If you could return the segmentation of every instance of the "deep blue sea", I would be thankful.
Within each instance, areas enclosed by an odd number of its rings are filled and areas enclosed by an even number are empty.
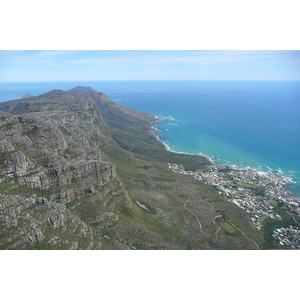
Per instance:
[[[194,154],[204,154],[210,157],[219,164],[229,164],[241,167],[250,167],[263,171],[278,171],[282,174],[293,178],[298,183],[288,188],[294,193],[300,195],[300,81],[113,81],[101,81],[91,82],[41,82],[19,83],[0,83],[0,102],[21,98],[25,94],[29,93],[35,96],[56,89],[68,90],[78,85],[91,86],[95,91],[103,92],[111,99],[124,106],[138,110],[151,113],[165,121],[157,123],[161,140],[169,146],[171,150]]]

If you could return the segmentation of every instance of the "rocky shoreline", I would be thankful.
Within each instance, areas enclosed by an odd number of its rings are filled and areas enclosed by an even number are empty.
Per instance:
[[[192,176],[196,179],[214,187],[218,190],[219,196],[223,197],[238,206],[249,214],[251,222],[258,230],[262,230],[262,223],[266,218],[281,220],[281,216],[273,209],[276,207],[283,207],[300,217],[300,197],[293,194],[287,190],[286,186],[293,182],[291,178],[271,173],[263,173],[251,168],[239,169],[232,166],[228,166],[214,165],[204,172],[200,172],[184,170],[183,166],[169,163],[168,168],[174,172]],[[300,248],[300,240],[296,244],[293,236],[293,243],[286,238],[285,245]],[[275,234],[274,237],[276,238],[279,236]]]
[[[66,92],[57,90],[35,97],[2,103],[0,117],[0,172],[0,249],[253,249],[253,241],[266,249],[278,247],[272,244],[264,245],[264,234],[249,222],[273,217],[278,221],[280,216],[270,208],[273,197],[284,197],[274,202],[288,206],[293,204],[289,194],[283,194],[287,182],[277,181],[273,182],[250,170],[234,170],[224,166],[215,165],[211,158],[201,155],[186,154],[173,151],[159,139],[155,125],[158,120],[155,116],[125,108],[109,100],[104,94],[79,87]],[[182,176],[171,172],[166,167],[168,162],[172,171],[192,176]],[[251,220],[237,205],[250,212]],[[278,236],[286,230],[280,223]],[[299,204],[298,199],[294,199],[295,204]],[[226,211],[226,220],[222,212]],[[299,217],[293,214],[299,223]],[[201,181],[200,185],[194,178]]]
[[[209,163],[213,165],[218,169],[228,168],[241,172],[251,170],[251,172],[257,173],[256,174],[256,176],[260,176],[265,177],[269,176],[281,178],[284,182],[284,185],[286,192],[293,196],[294,198],[299,200],[300,198],[299,196],[295,195],[286,189],[287,185],[295,184],[296,182],[291,179],[291,177],[283,176],[275,173],[269,172],[262,172],[250,167],[240,168],[234,165],[220,165],[215,163],[212,158],[206,155],[202,154],[193,154],[187,153],[171,150],[171,149],[168,144],[167,144],[160,139],[159,135],[156,135],[155,132],[161,132],[161,130],[157,129],[153,123],[151,127],[151,132],[159,142],[161,142],[164,146],[166,150],[175,153],[188,155],[192,155],[204,157],[208,160]],[[161,119],[157,119],[153,122],[158,122],[162,121]],[[190,172],[192,171],[187,171]],[[300,213],[300,208],[299,211]]]
[[[169,145],[168,145],[160,139],[160,136],[155,134],[155,132],[161,132],[161,130],[157,129],[156,125],[153,123],[157,122],[161,122],[162,120],[155,117],[156,119],[151,124],[151,132],[158,141],[163,144],[166,150],[174,153],[187,155],[200,156],[205,158],[206,160],[207,158],[208,163],[213,164],[214,164],[213,160],[209,156],[201,154],[201,155],[187,153],[176,151],[170,149]]]
[[[232,165],[229,166],[216,164],[210,156],[202,155],[198,155],[206,158],[211,165],[206,171],[199,172],[195,171],[187,170],[180,164],[168,163],[168,168],[174,172],[192,176],[196,179],[214,187],[218,190],[219,195],[225,198],[247,212],[250,216],[250,220],[258,230],[262,230],[262,221],[267,218],[281,220],[281,216],[273,211],[276,206],[284,206],[293,213],[300,216],[300,197],[290,192],[286,186],[296,183],[289,177],[284,176],[271,172],[262,172],[252,168],[248,167],[242,169]],[[159,142],[163,144],[166,150],[171,152],[188,155],[196,155],[171,150],[169,146],[164,142],[160,138],[155,132],[161,132],[152,122],[151,132]],[[292,241],[285,237],[285,240],[279,240],[281,245],[286,245],[296,248],[300,248],[300,241],[295,243],[295,236]],[[277,231],[275,229],[273,237],[278,239]],[[154,122],[158,122],[163,121],[157,118]],[[289,227],[281,230],[289,231]]]

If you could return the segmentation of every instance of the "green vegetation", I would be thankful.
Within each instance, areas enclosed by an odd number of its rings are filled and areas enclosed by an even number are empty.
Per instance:
[[[33,195],[34,194],[38,196],[36,197],[43,197],[47,198],[54,194],[54,189],[52,188],[47,189],[31,188],[26,185],[18,185],[18,186],[13,188],[8,191],[10,195],[21,195],[27,197],[29,197]]]
[[[123,215],[132,219],[133,217],[134,219],[134,214],[133,210],[126,206],[122,205],[120,209],[120,211]]]
[[[39,130],[38,127],[33,127],[31,130],[23,132],[22,134],[25,135],[30,136],[28,137],[35,135],[38,131]]]
[[[233,235],[237,235],[238,233],[236,229],[231,225],[227,222],[225,221],[220,224],[220,225],[222,229],[223,229],[226,234]]]
[[[74,158],[74,154],[72,150],[70,148],[66,148],[68,149],[65,149],[61,155],[63,157],[66,159],[69,159]]]
[[[106,249],[255,249],[254,242],[266,249],[278,247],[272,239],[272,230],[279,225],[293,224],[293,218],[284,211],[284,205],[280,204],[274,209],[284,218],[281,222],[267,219],[263,221],[264,231],[258,231],[252,224],[247,213],[218,194],[218,190],[195,179],[195,178],[170,171],[167,163],[181,164],[186,170],[206,171],[211,164],[205,157],[171,152],[166,150],[153,134],[153,116],[122,107],[98,94],[83,94],[90,100],[82,99],[82,91],[76,96],[60,91],[55,91],[40,97],[34,97],[5,106],[9,113],[22,113],[17,127],[26,131],[20,130],[20,146],[16,146],[12,153],[0,153],[0,169],[6,169],[6,161],[14,152],[21,151],[30,162],[28,167],[24,168],[27,177],[44,173],[47,188],[41,189],[22,184],[22,178],[0,175],[0,194],[10,196],[15,202],[11,207],[23,216],[13,221],[11,227],[0,226],[1,248],[6,249],[11,245],[4,240],[14,231],[17,238],[23,238],[26,242],[26,236],[18,236],[18,228],[26,228],[33,236],[24,247],[30,249],[65,249],[71,247],[86,249],[90,247]],[[23,197],[11,197],[13,195],[31,197],[35,195],[49,199],[54,194],[57,201],[46,201],[38,205],[35,201],[23,212],[17,201]],[[265,195],[265,188],[231,181],[230,186],[247,188],[257,195]],[[98,171],[99,150],[101,154],[101,160],[110,162],[115,166],[111,169],[111,164],[103,164],[105,170]],[[31,146],[26,148],[24,142],[36,142],[38,150]],[[37,134],[40,129],[45,138],[39,143]],[[35,120],[34,114],[26,115],[28,111],[41,112]],[[221,170],[229,178],[230,167]],[[47,119],[47,126],[43,126],[44,115]],[[40,229],[39,235],[34,235],[36,228]],[[12,128],[9,123],[4,130]],[[29,214],[33,220],[26,219]]]
[[[240,186],[247,189],[250,189],[255,195],[260,196],[265,196],[265,188],[261,186],[258,186],[250,184],[245,183],[241,182],[243,183],[239,183]]]
[[[251,224],[249,217],[236,206],[218,195],[218,191],[211,187],[201,183],[190,176],[181,175],[172,172],[167,168],[167,163],[174,163],[183,165],[186,170],[205,170],[210,164],[205,157],[175,153],[166,150],[163,145],[153,136],[147,116],[136,118],[124,117],[121,122],[115,115],[118,108],[115,104],[110,112],[108,104],[103,115],[105,121],[109,126],[117,145],[111,143],[101,149],[102,158],[113,163],[116,167],[118,177],[120,178],[132,202],[132,208],[126,206],[120,209],[123,216],[137,222],[136,229],[139,225],[149,232],[148,238],[152,237],[163,247],[178,247],[182,249],[189,249],[193,248],[208,249],[215,247],[221,249],[254,248],[253,243],[250,239],[245,238],[242,234],[226,221],[216,220],[221,227],[220,235],[225,239],[219,245],[212,243],[212,237],[206,237],[199,231],[196,218],[183,208],[184,201],[190,196],[194,194],[198,195],[210,203],[214,203],[214,208],[222,212],[223,217],[228,216],[234,224],[258,243],[262,244],[262,237]],[[141,250],[145,245],[139,242],[134,245]],[[230,168],[225,168],[223,172],[229,172]],[[246,188],[258,188],[253,185]],[[213,216],[210,221],[213,227]],[[185,231],[186,225],[190,229]],[[160,243],[163,238],[163,244]],[[240,243],[236,242],[241,239]]]
[[[57,250],[57,245],[52,245],[52,244],[45,241],[36,241],[36,242],[32,244],[27,247],[28,250]]]
[[[291,225],[297,227],[299,227],[300,220],[300,216],[294,216],[294,218],[284,210],[281,206],[274,207],[274,212],[279,214],[280,215],[282,219],[280,220],[266,219],[262,222],[263,226],[264,246],[265,248],[270,249],[274,249],[278,248],[283,249],[290,248],[288,247],[279,245],[278,241],[272,236],[275,229],[283,227],[287,227]]]

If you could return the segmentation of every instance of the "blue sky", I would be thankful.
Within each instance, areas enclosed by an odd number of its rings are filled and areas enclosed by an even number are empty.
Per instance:
[[[28,50],[1,50],[0,55],[0,81],[74,81],[109,80],[300,80],[300,51],[274,50],[263,50],[259,51],[247,50],[232,51],[228,50],[223,51],[219,50],[212,51],[206,50],[201,51],[195,50],[103,50],[86,50],[80,51],[70,50],[42,50],[38,51]]]

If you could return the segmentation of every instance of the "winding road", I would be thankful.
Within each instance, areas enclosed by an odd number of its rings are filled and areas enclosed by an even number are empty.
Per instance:
[[[214,224],[219,227],[218,228],[217,231],[213,234],[208,234],[203,231],[201,222],[199,220],[198,216],[186,207],[186,205],[190,199],[190,198],[194,196],[195,195],[192,195],[188,197],[188,198],[184,203],[183,208],[193,215],[196,219],[199,225],[199,228],[201,232],[204,236],[216,236],[221,229],[221,227],[216,224],[216,220],[217,218],[221,218],[223,221],[224,219],[221,214],[214,217]],[[258,245],[254,240],[249,237],[241,230],[235,225],[230,221],[227,218],[226,221],[232,225],[235,228],[244,236],[248,239],[252,241],[255,245],[258,250],[260,249]],[[212,204],[200,198],[199,198],[200,200],[205,202],[210,205],[213,211],[214,211],[214,208]]]
[[[196,219],[198,223],[199,227],[199,228],[201,232],[204,236],[211,236],[215,235],[216,236],[221,229],[220,226],[216,225],[216,219],[218,218],[222,218],[222,215],[218,215],[214,217],[214,225],[218,226],[218,227],[217,231],[213,234],[208,234],[203,231],[201,222],[200,221],[197,215],[187,208],[186,209],[186,204],[187,204],[191,197],[195,196],[193,195],[192,195],[188,197],[188,198],[184,203],[183,208],[193,215]],[[212,210],[214,210],[213,205],[204,200],[200,198],[199,198],[200,200],[205,202],[209,204],[212,208]]]

